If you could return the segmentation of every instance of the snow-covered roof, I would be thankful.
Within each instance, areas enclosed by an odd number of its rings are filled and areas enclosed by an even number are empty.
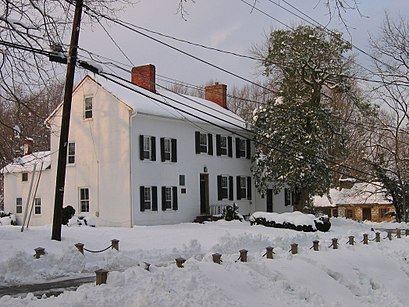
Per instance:
[[[374,204],[391,204],[391,200],[386,197],[384,189],[382,189],[380,183],[355,183],[352,188],[335,189],[331,189],[329,194],[329,198],[325,195],[321,197],[316,195],[313,199],[313,203],[315,207],[327,207],[329,206],[334,207],[337,205],[351,205]]]
[[[43,170],[47,169],[51,164],[51,155],[50,151],[40,151],[42,152],[37,152],[17,158],[16,158],[14,162],[10,163],[0,170],[0,173],[10,173],[31,172],[34,170],[34,165],[36,165],[36,171]]]
[[[179,94],[163,89],[157,89],[157,93],[154,93],[129,83],[123,84],[127,87],[124,87],[99,76],[96,81],[112,94],[127,105],[137,113],[190,121],[203,123],[207,122],[227,128],[246,128],[246,122],[241,117],[227,109],[211,101],[201,98]],[[135,89],[143,94],[137,93],[131,89]]]

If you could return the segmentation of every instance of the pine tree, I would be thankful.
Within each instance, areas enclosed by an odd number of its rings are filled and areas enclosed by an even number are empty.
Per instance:
[[[279,97],[256,110],[254,114],[255,133],[255,142],[258,144],[253,166],[253,171],[258,191],[263,191],[269,186],[279,190],[286,184],[293,190],[295,209],[300,210],[307,204],[311,195],[322,195],[328,191],[331,183],[331,169],[329,163],[333,158],[335,147],[337,152],[342,152],[341,122],[336,118],[337,111],[331,103],[331,92],[349,92],[349,82],[346,76],[351,66],[351,58],[344,57],[344,53],[351,48],[350,44],[343,41],[338,33],[328,33],[321,29],[307,26],[300,26],[293,30],[276,30],[271,33],[268,43],[268,51],[265,57],[264,64],[266,74],[279,80]]]

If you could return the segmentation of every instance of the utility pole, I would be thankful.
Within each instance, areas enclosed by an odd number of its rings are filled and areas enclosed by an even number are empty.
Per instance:
[[[68,56],[68,61],[66,75],[66,79],[62,112],[62,117],[60,137],[59,143],[58,160],[55,189],[54,210],[53,218],[52,235],[51,239],[61,241],[62,214],[66,168],[67,154],[67,148],[69,131],[73,86],[75,69],[77,58],[77,52],[79,37],[83,0],[77,0],[76,3],[70,44]]]

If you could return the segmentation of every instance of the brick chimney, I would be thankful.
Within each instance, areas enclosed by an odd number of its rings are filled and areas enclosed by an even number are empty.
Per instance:
[[[219,84],[217,81],[214,85],[210,85],[205,87],[205,99],[213,102],[221,106],[226,109],[227,109],[227,86],[224,84]]]
[[[156,93],[155,82],[156,82],[155,75],[155,66],[151,64],[135,67],[133,67],[131,73],[131,82],[141,87],[154,93]]]
[[[24,139],[23,144],[23,154],[26,155],[32,154],[33,143],[33,139],[29,138],[25,138],[27,139]]]

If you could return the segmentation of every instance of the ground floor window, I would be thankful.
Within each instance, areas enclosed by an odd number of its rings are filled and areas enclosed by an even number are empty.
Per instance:
[[[168,210],[177,210],[178,205],[177,192],[177,187],[162,187],[162,209],[163,211]]]
[[[379,211],[379,217],[382,218],[383,218],[387,217],[387,213],[389,212],[388,208],[380,208]]]
[[[80,211],[83,212],[89,212],[89,206],[90,202],[89,195],[89,189],[87,188],[80,188],[79,191],[79,195]]]
[[[345,217],[349,219],[353,219],[354,218],[354,214],[352,213],[354,213],[352,209],[345,209]]]
[[[34,207],[34,213],[38,215],[41,214],[41,198],[35,198]]]
[[[16,198],[16,212],[17,214],[21,214],[22,212],[23,205],[22,202],[22,198],[18,197],[20,198]]]
[[[142,212],[146,210],[156,211],[158,210],[157,203],[157,187],[155,186],[140,186],[140,209]]]

